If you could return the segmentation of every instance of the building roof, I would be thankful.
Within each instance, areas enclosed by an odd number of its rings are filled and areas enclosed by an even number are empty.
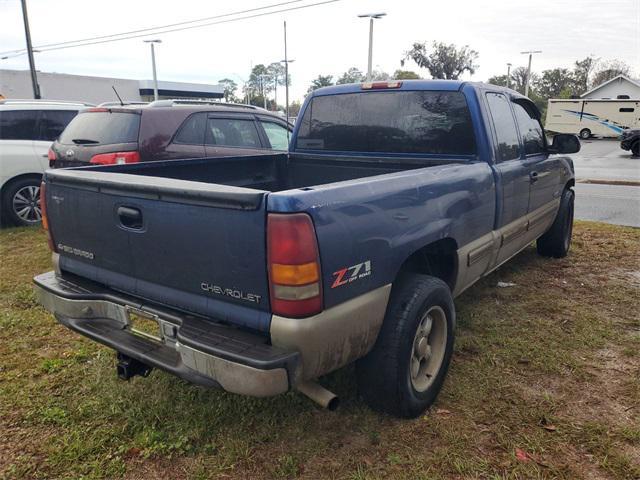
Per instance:
[[[640,82],[636,80],[630,78],[625,75],[619,75],[606,81],[586,92],[581,95],[581,97],[585,97],[591,94],[601,88],[617,80],[621,79],[625,80],[635,86],[640,88]]]

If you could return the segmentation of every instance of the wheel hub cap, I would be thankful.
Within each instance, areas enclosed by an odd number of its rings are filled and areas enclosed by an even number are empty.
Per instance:
[[[446,348],[447,334],[447,328],[446,315],[443,309],[438,306],[432,306],[424,313],[416,330],[410,362],[410,370],[411,381],[415,390],[422,392],[429,388],[433,382],[442,364]]]
[[[30,185],[19,189],[14,195],[12,203],[13,209],[16,215],[25,223],[36,223],[41,221],[40,190],[39,186]]]

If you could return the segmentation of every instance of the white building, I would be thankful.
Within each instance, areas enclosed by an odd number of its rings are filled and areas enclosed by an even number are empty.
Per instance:
[[[153,81],[75,75],[41,72],[37,72],[38,83],[40,87],[41,98],[51,100],[60,100],[79,101],[97,104],[108,101],[118,101],[112,87],[114,87],[124,101],[148,101],[153,100]],[[180,98],[218,99],[223,97],[224,89],[221,85],[197,84],[193,83],[158,81],[158,88],[159,99]],[[31,78],[29,70],[0,70],[0,98],[15,98],[28,99],[33,97]]]
[[[616,99],[626,95],[624,98],[633,99],[640,99],[640,82],[632,79],[624,75],[620,75],[597,86],[580,96],[584,99]]]

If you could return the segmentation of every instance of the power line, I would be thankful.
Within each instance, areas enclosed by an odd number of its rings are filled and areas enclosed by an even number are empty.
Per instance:
[[[223,18],[277,7],[301,2],[306,0],[291,0],[260,7],[193,20],[119,33],[56,43],[45,44],[33,47],[41,51],[48,51],[90,45],[105,43],[141,37],[152,34],[162,34],[219,24],[254,18],[331,3],[342,0],[329,0],[301,6],[288,8],[220,21],[204,23],[177,28],[170,28],[179,26],[202,22],[209,20]],[[22,54],[27,49],[17,49],[8,51],[0,52],[0,55],[13,54],[19,54],[9,56],[8,58]]]

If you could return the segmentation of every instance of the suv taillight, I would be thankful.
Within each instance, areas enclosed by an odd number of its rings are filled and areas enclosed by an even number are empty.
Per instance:
[[[119,152],[102,154],[98,154],[93,156],[90,161],[91,164],[102,165],[120,164],[131,163],[135,163],[140,162],[140,154],[136,151],[132,151],[128,152]]]
[[[269,280],[271,307],[274,314],[292,317],[304,317],[313,315],[322,311],[322,295],[321,272],[317,242],[314,227],[310,217],[305,214],[269,214],[267,220],[267,245]]]
[[[48,156],[49,164],[50,167],[54,167],[56,159],[56,155],[52,148],[49,148],[47,156]]]
[[[41,184],[39,195],[40,206],[42,221],[42,226],[46,233],[49,248],[52,252],[56,252],[55,244],[52,237],[49,227],[49,224],[46,207],[46,185],[44,181]]]

